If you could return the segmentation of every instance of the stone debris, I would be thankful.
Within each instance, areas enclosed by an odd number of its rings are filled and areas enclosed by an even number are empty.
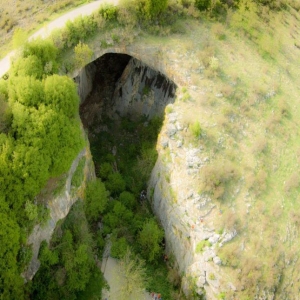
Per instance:
[[[215,244],[217,243],[220,238],[220,235],[219,234],[215,234],[207,240],[209,241],[209,242],[214,245]]]
[[[217,256],[213,257],[213,262],[217,265],[221,265],[222,263],[221,259]]]
[[[180,139],[179,142],[178,140],[176,144],[177,148],[181,148],[183,144],[183,143]]]
[[[226,243],[230,241],[237,235],[237,231],[235,230],[231,231],[233,232],[225,233],[224,237],[222,237],[221,242],[220,241],[219,245],[221,248],[224,244],[225,243]]]
[[[203,253],[203,257],[206,262],[212,259],[216,256],[216,254],[214,250],[210,248],[206,249]]]
[[[175,122],[177,123],[175,124],[178,131],[182,131],[183,129],[183,128],[179,122]]]
[[[228,286],[231,290],[235,291],[238,289],[233,285],[234,284],[230,282],[229,281]]]
[[[186,152],[186,160],[187,168],[201,168],[199,167],[203,164],[200,158],[198,157],[199,149],[191,149]]]
[[[168,140],[167,139],[163,139],[161,142],[161,145],[163,149],[167,148],[169,144]]]
[[[200,275],[202,276],[199,276],[197,281],[196,284],[198,287],[202,287],[206,282],[206,278],[205,275]]]
[[[173,124],[169,124],[167,127],[166,133],[169,138],[173,137],[177,132],[177,129],[175,125]]]
[[[169,123],[170,123],[174,124],[177,120],[177,116],[178,117],[177,113],[171,113],[168,115],[168,119]]]

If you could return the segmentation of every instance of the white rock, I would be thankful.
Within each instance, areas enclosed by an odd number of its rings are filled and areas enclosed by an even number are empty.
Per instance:
[[[214,234],[213,236],[209,238],[209,242],[212,244],[216,244],[218,241],[220,237],[220,235],[218,234]]]
[[[221,265],[222,263],[221,259],[217,256],[213,257],[213,262],[217,265]]]

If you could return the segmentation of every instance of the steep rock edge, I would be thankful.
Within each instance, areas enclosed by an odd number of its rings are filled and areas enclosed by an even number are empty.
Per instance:
[[[185,274],[183,291],[189,296],[192,285],[198,294],[202,295],[205,288],[208,299],[215,299],[215,295],[219,293],[220,276],[216,275],[216,280],[210,280],[208,274],[215,273],[220,273],[219,261],[213,249],[209,249],[202,255],[195,254],[196,241],[210,239],[219,239],[214,230],[206,227],[198,228],[196,232],[192,233],[188,219],[182,207],[174,202],[174,195],[171,190],[174,182],[167,182],[164,178],[169,177],[173,170],[178,168],[174,159],[167,165],[164,160],[164,149],[173,147],[173,152],[177,143],[171,136],[183,130],[175,112],[166,116],[165,123],[158,138],[157,149],[159,157],[154,168],[149,182],[148,195],[155,213],[158,217],[165,231],[167,246],[167,252],[175,257],[180,273]],[[107,101],[106,97],[98,94],[96,89],[87,96],[82,94],[81,102],[84,106],[86,100],[93,108],[91,112],[85,111],[84,115],[89,121],[96,116],[101,118],[104,113],[114,120],[124,116],[134,119],[145,116],[150,119],[155,116],[163,116],[165,112],[165,107],[173,103],[176,91],[172,81],[161,79],[164,75],[153,69],[133,57],[124,70],[122,75],[118,81],[111,101]],[[94,68],[89,64],[85,70],[80,72],[75,81],[83,83],[87,81],[86,77],[91,78],[95,75]],[[209,213],[215,206],[210,203],[204,207],[203,215]],[[101,126],[89,135],[101,134]],[[180,148],[185,156],[191,149]],[[187,195],[183,194],[181,202],[186,201]],[[160,147],[167,140],[168,145]],[[207,260],[215,258],[211,263]],[[192,162],[191,170],[195,167]],[[195,158],[192,153],[191,159]]]
[[[62,190],[57,197],[52,198],[47,204],[47,206],[50,210],[50,218],[46,225],[42,226],[38,224],[34,228],[27,241],[27,245],[32,245],[33,256],[26,270],[22,275],[25,280],[28,281],[32,279],[40,267],[40,262],[38,258],[39,251],[41,243],[45,240],[48,242],[50,241],[54,230],[58,221],[66,217],[74,203],[81,198],[82,193],[85,187],[87,181],[88,181],[95,177],[95,173],[92,158],[90,152],[89,143],[85,148],[81,150],[73,162],[67,174],[66,182]],[[76,189],[71,189],[71,181],[79,162],[85,156],[84,179],[80,186]]]
[[[186,216],[177,203],[176,210],[172,204],[174,196],[168,188],[176,183],[171,175],[173,171],[181,167],[176,164],[174,158],[171,164],[166,164],[163,160],[164,155],[163,150],[165,141],[164,138],[167,134],[161,134],[158,143],[158,152],[159,156],[152,174],[148,190],[148,197],[153,199],[152,204],[155,212],[162,224],[166,233],[167,250],[174,255],[180,270],[184,275],[184,292],[188,294],[192,284],[195,286],[200,295],[205,288],[208,299],[217,299],[217,295],[220,290],[220,278],[222,278],[222,271],[219,266],[207,262],[207,260],[216,255],[212,252],[210,256],[195,254],[196,241],[191,242],[187,240],[190,235],[190,226],[184,225]],[[126,54],[136,58],[142,61],[155,70],[164,74],[177,84],[186,85],[180,64],[177,60],[169,61],[167,66],[158,56],[161,52],[161,48],[149,47],[147,48],[143,45],[134,45],[125,48],[111,48],[95,52],[93,60],[97,59],[107,53]],[[70,77],[74,78],[78,85],[78,92],[82,103],[84,102],[92,90],[91,80],[93,80],[95,75],[95,69],[91,66],[87,66],[73,72]],[[203,231],[203,234],[197,235],[197,241],[204,240],[214,235],[214,231],[208,228]],[[204,271],[204,264],[209,265],[206,269],[210,268],[217,278],[214,282],[210,281],[207,277],[207,271]],[[34,251],[34,257],[37,257],[40,243],[45,238],[40,238]],[[36,266],[31,276],[27,275],[28,279],[32,278],[37,270],[39,262],[35,259]],[[171,122],[165,122],[161,132],[167,132],[169,123],[173,123]],[[52,229],[49,230],[49,241],[56,224],[53,224]],[[163,182],[166,176],[171,177],[169,182]],[[187,193],[180,199],[185,200],[189,196]],[[59,202],[55,201],[56,204],[59,208]],[[35,240],[32,236],[29,241]],[[181,194],[175,189],[175,193]],[[188,152],[187,148],[182,151]],[[41,228],[36,231],[42,232]],[[191,283],[189,278],[195,282]],[[36,233],[37,238],[40,234]],[[154,191],[154,199],[152,196]],[[30,266],[34,265],[31,262]]]

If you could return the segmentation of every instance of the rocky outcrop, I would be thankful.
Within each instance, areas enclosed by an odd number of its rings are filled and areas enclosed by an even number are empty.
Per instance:
[[[144,116],[150,119],[154,116],[163,116],[166,105],[174,102],[176,87],[174,83],[159,72],[147,66],[147,65],[136,59],[132,58],[129,62],[120,78],[116,84],[116,88],[111,102],[107,104],[106,113],[112,117],[118,115],[122,117],[126,116],[135,119]]]
[[[78,94],[80,98],[80,104],[84,102],[91,91],[92,91],[95,74],[97,69],[95,65],[96,64],[91,63],[86,66],[80,70],[79,74],[74,79],[74,80],[77,84],[78,89]]]
[[[49,202],[48,200],[47,206],[50,210],[50,218],[45,226],[36,225],[28,239],[27,243],[32,246],[33,256],[30,262],[26,271],[22,275],[26,281],[31,280],[40,267],[40,262],[38,256],[39,251],[41,242],[45,240],[45,241],[49,242],[51,238],[53,232],[58,221],[66,217],[72,206],[79,198],[78,191],[84,187],[86,181],[91,179],[95,177],[94,169],[89,147],[86,147],[78,154],[76,158],[73,162],[69,171],[67,175],[67,179],[64,187],[57,197],[53,197]],[[84,180],[81,185],[77,190],[72,190],[71,182],[74,173],[77,167],[79,162],[84,156],[86,158],[85,162],[84,171]]]

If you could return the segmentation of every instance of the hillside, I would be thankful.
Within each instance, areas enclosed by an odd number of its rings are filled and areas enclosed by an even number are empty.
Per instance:
[[[121,6],[117,11],[109,6],[93,17],[88,27],[77,21],[73,27],[69,25],[67,39],[64,31],[56,32],[52,38],[58,50],[58,64],[60,72],[72,77],[82,76],[81,67],[107,53],[127,54],[164,75],[177,86],[175,102],[167,105],[161,131],[157,136],[156,148],[158,157],[147,188],[149,201],[165,232],[168,254],[175,262],[171,264],[181,276],[181,288],[190,300],[206,294],[206,299],[297,299],[300,286],[299,267],[300,178],[298,170],[300,162],[299,109],[300,18],[299,7],[295,3],[284,4],[280,2],[258,1],[263,3],[240,1],[239,5],[231,7],[215,4],[206,11],[199,11],[199,4],[206,1],[196,1],[197,8],[188,1],[170,1],[169,7],[158,12],[161,18],[156,23],[152,14],[145,22],[135,11],[135,7]],[[97,175],[97,166],[105,156],[93,153],[95,138],[97,126],[88,128],[83,118],[83,124],[88,131]],[[93,54],[92,59],[86,51],[80,61],[74,53],[74,47],[80,41],[86,43]],[[152,85],[149,90],[143,87],[143,96],[150,102],[155,89]],[[118,126],[114,124],[111,135],[121,139],[126,133],[118,137]],[[2,135],[14,139],[6,126]],[[128,158],[117,146],[118,156]],[[143,139],[144,130],[135,133]],[[89,34],[85,33],[86,28],[94,28]],[[1,94],[6,95],[3,83]],[[113,143],[108,136],[106,143]],[[68,222],[65,228],[73,227]],[[139,127],[143,123],[133,123]],[[94,111],[96,106],[89,106]]]

